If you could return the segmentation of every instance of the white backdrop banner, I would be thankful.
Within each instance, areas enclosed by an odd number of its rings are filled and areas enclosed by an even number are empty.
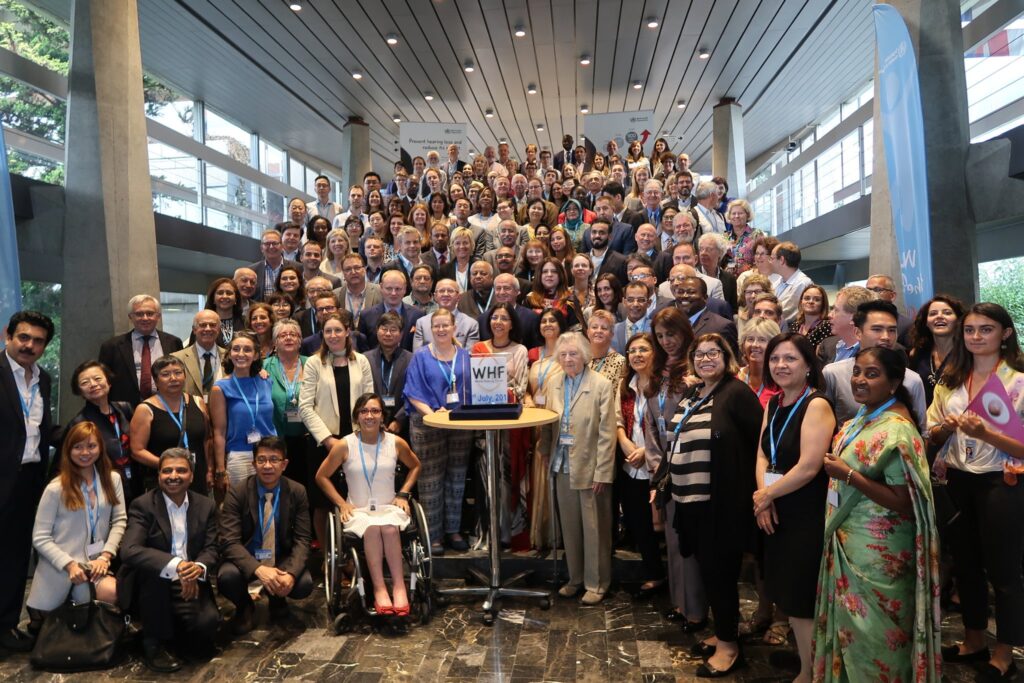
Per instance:
[[[587,140],[588,153],[593,154],[590,150],[591,146],[602,154],[606,154],[606,145],[609,140],[615,140],[618,146],[618,153],[625,158],[629,144],[636,140],[640,140],[643,146],[644,153],[649,159],[656,137],[652,132],[654,111],[639,111],[584,115],[584,134]]]
[[[447,159],[447,146],[453,143],[458,144],[461,149],[465,147],[467,124],[463,123],[432,123],[402,122],[400,126],[400,138],[401,156],[411,173],[411,159],[419,155],[425,158],[427,153],[432,150],[437,151],[443,164]]]

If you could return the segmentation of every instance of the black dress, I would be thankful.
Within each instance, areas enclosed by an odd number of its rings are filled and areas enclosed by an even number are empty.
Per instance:
[[[764,536],[764,572],[767,595],[789,616],[799,618],[813,618],[815,614],[816,589],[823,549],[828,478],[823,468],[812,480],[799,489],[774,500],[779,521],[773,534]],[[808,406],[814,398],[825,398],[821,392],[813,391],[800,405],[784,433],[780,434],[781,428],[795,405],[779,407],[779,396],[770,399],[767,411],[769,425],[778,410],[774,425],[776,439],[780,442],[777,450],[776,471],[784,474],[797,464],[800,454],[801,426]],[[761,447],[770,462],[771,452],[769,431],[766,427],[762,435]]]
[[[315,443],[313,439],[309,437],[310,448],[307,452],[307,480],[309,484],[307,490],[311,508],[330,508],[334,506],[316,483],[316,475],[319,468],[328,455],[327,449],[321,445]],[[339,433],[332,435],[336,438],[342,438],[352,433],[351,407],[350,400],[350,378],[348,365],[332,367],[336,388],[336,395],[339,412]],[[342,496],[347,496],[347,489],[340,469],[331,476],[331,481]]]
[[[207,495],[207,467],[205,445],[207,434],[206,418],[193,398],[189,396],[185,413],[185,431],[188,437],[188,449],[193,453],[193,479],[190,490]],[[176,416],[172,418],[162,406],[147,403],[153,414],[149,440],[145,448],[159,458],[166,449],[185,446],[181,431],[176,423]],[[156,471],[149,468],[145,468],[144,481],[147,490],[156,488]]]
[[[87,401],[80,412],[70,420],[60,436],[60,442],[56,451],[60,451],[63,440],[72,427],[82,422],[91,422],[96,426],[103,438],[106,453],[114,470],[120,473],[126,506],[142,492],[142,485],[138,478],[143,466],[131,460],[129,442],[129,428],[132,415],[131,405],[126,402],[110,401],[111,414],[103,414],[95,404]]]

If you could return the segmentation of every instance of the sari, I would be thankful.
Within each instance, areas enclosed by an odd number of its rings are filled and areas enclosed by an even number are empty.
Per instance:
[[[941,672],[939,552],[933,511],[931,486],[923,442],[912,422],[889,410],[854,434],[864,419],[861,415],[847,422],[836,438],[832,449],[842,446],[853,434],[853,442],[844,446],[839,457],[853,469],[874,480],[909,487],[914,515],[906,516],[876,504],[853,487],[830,479],[830,499],[838,492],[840,506],[827,505],[824,553],[819,575],[814,638],[813,681],[939,681]]]

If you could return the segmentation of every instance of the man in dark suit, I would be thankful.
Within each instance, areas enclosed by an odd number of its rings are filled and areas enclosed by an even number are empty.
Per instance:
[[[411,351],[402,347],[400,343],[403,337],[404,324],[402,319],[397,313],[389,311],[381,314],[375,321],[375,328],[368,336],[375,340],[376,346],[365,354],[371,368],[375,392],[382,397],[385,412],[384,423],[389,431],[407,437],[409,433],[409,421],[403,397],[407,371],[412,358]]]
[[[182,339],[156,329],[162,318],[160,303],[156,298],[144,293],[131,298],[129,302],[129,318],[133,325],[132,331],[110,338],[102,344],[99,351],[98,360],[110,368],[114,375],[109,396],[110,400],[125,401],[134,407],[154,393],[155,387],[150,368],[152,363],[161,357],[182,350]]]
[[[307,282],[306,289],[307,301],[296,303],[302,307],[292,314],[292,319],[299,323],[301,334],[305,338],[318,332],[319,328],[317,319],[314,310],[314,301],[321,296],[333,294],[334,289],[329,279],[316,277]]]
[[[218,591],[235,605],[236,611],[231,623],[231,630],[236,636],[252,631],[254,606],[248,590],[250,582],[258,581],[269,598],[271,620],[286,618],[289,612],[286,598],[303,599],[311,595],[314,585],[306,565],[312,538],[308,499],[304,486],[282,476],[288,463],[285,441],[277,436],[265,436],[254,447],[253,463],[257,473],[231,487],[226,495],[220,517],[221,550],[222,562],[217,573]]]
[[[596,218],[588,230],[590,239],[589,255],[594,269],[594,280],[608,272],[614,275],[623,286],[627,280],[626,257],[618,252],[611,250],[609,246],[610,230],[610,224],[606,219]]]
[[[375,348],[378,342],[376,331],[379,319],[385,312],[392,312],[399,316],[401,333],[400,346],[411,353],[416,321],[425,314],[418,307],[405,305],[402,300],[407,291],[408,283],[404,270],[389,270],[382,275],[380,287],[383,302],[365,311],[359,320],[358,329],[365,339],[369,349]]]
[[[736,358],[739,358],[737,330],[734,322],[728,319],[711,312],[707,306],[707,290],[705,282],[697,276],[685,278],[682,282],[678,283],[677,299],[689,303],[689,315],[695,338],[704,334],[715,333],[719,334],[728,342],[734,353]]]
[[[565,164],[572,163],[573,158],[574,142],[573,136],[567,134],[562,137],[562,148],[554,157],[553,166],[560,174]]]
[[[0,517],[5,527],[4,560],[0,564],[0,651],[25,652],[32,650],[33,638],[17,628],[20,618],[32,545],[31,538],[36,508],[46,481],[52,423],[50,404],[52,378],[36,363],[55,334],[54,324],[48,317],[35,311],[19,311],[10,318],[7,328],[5,353],[0,356]]]
[[[647,222],[642,212],[628,210],[624,208],[625,190],[622,184],[613,181],[605,184],[602,190],[603,195],[609,197],[612,201],[612,206],[615,220],[629,224],[632,228],[634,232],[642,223]]]
[[[539,333],[539,316],[531,309],[518,304],[521,290],[520,280],[511,273],[503,273],[496,276],[493,283],[494,299],[494,304],[505,303],[514,306],[521,333],[523,337],[522,342],[528,349],[543,345],[543,341]],[[489,325],[485,325],[486,311],[477,318],[481,341],[485,341],[491,338]]]
[[[296,268],[302,273],[302,265],[297,262],[285,259],[283,255],[283,245],[281,235],[279,231],[271,229],[264,231],[261,237],[261,252],[265,258],[247,266],[257,275],[257,287],[253,300],[262,301],[275,291],[275,286],[278,274],[285,264]]]
[[[628,255],[637,251],[637,244],[632,226],[626,223],[615,220],[611,199],[604,194],[597,198],[594,209],[598,219],[608,223],[611,231],[608,243],[611,250],[624,255]],[[589,251],[592,247],[592,227],[585,230],[582,241],[583,251]]]
[[[160,455],[158,466],[158,488],[134,500],[130,508],[120,553],[122,564],[117,577],[119,603],[127,609],[136,608],[142,619],[144,631],[143,648],[145,663],[152,671],[169,674],[181,668],[181,661],[166,648],[172,640],[182,641],[182,650],[190,654],[205,655],[212,654],[212,642],[217,629],[219,617],[209,580],[218,563],[218,534],[215,503],[212,499],[188,490],[193,476],[190,453],[184,448],[171,448]]]
[[[470,266],[469,279],[469,288],[460,295],[457,309],[471,317],[476,318],[487,311],[491,306],[493,299],[493,292],[494,270],[491,264],[482,260],[474,263]]]

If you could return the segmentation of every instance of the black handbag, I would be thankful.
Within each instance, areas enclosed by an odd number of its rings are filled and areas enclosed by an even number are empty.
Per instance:
[[[960,517],[960,511],[949,492],[946,481],[937,479],[932,476],[931,483],[936,524],[940,531],[949,527]]]
[[[48,614],[37,637],[35,646],[29,659],[33,667],[52,672],[75,672],[105,669],[114,666],[122,654],[122,644],[130,618],[113,605],[97,601],[94,586],[90,581],[90,598],[88,602],[75,605],[70,598],[62,605]]]

